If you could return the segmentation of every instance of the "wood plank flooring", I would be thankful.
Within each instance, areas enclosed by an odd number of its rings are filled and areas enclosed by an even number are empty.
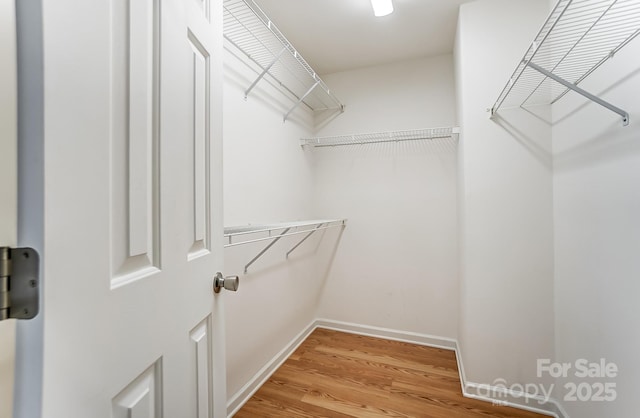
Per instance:
[[[238,412],[234,418],[258,417],[262,418],[277,417],[333,418],[416,417],[435,418],[468,417],[532,418],[545,416],[529,412],[462,397],[455,353],[451,351],[399,342],[333,331],[319,328],[314,331],[274,374]]]

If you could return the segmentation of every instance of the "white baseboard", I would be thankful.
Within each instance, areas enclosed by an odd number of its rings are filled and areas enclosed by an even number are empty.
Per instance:
[[[460,377],[462,394],[466,397],[477,399],[499,405],[509,406],[558,418],[570,418],[558,402],[553,399],[545,402],[542,398],[502,389],[497,387],[470,382],[466,379],[459,345],[455,339],[411,332],[325,319],[316,319],[311,323],[290,342],[259,371],[230,400],[227,405],[228,416],[232,417],[270,377],[280,366],[316,328],[323,328],[355,334],[382,338],[455,351]]]
[[[295,337],[263,367],[237,392],[233,395],[227,403],[227,413],[228,417],[232,417],[255,393],[271,376],[291,355],[298,347],[317,327],[316,321],[313,321],[302,331]]]
[[[561,409],[554,399],[545,400],[541,397],[514,391],[484,384],[479,384],[471,382],[465,382],[463,392],[463,396],[484,401],[500,406],[507,406],[557,418],[569,418],[561,412]]]
[[[401,331],[385,328],[364,325],[346,322],[324,319],[317,319],[315,323],[317,327],[335,330],[349,333],[405,342],[450,350],[455,350],[457,345],[456,340],[448,338],[429,335],[405,331]]]
[[[497,405],[508,406],[558,418],[570,418],[558,402],[553,398],[546,400],[541,397],[513,391],[486,384],[480,384],[469,381],[466,377],[462,360],[461,349],[456,341],[456,354],[463,396],[488,402]]]

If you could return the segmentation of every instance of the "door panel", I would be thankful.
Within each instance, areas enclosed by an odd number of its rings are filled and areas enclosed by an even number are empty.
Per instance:
[[[212,296],[212,276],[222,269],[221,162],[221,91],[222,5],[220,0],[106,0],[87,2],[58,0],[43,2],[45,104],[45,198],[43,267],[44,297],[41,314],[44,321],[44,347],[42,393],[43,416],[71,418],[152,417],[225,417],[223,295]]]
[[[16,246],[17,242],[17,134],[16,93],[16,40],[14,0],[0,0],[0,71],[0,197],[0,246]],[[15,335],[16,321],[12,319],[0,322],[0,418],[7,418],[12,416],[13,395],[15,360]]]
[[[162,410],[161,369],[161,363],[157,362],[146,370],[130,384],[119,394],[113,399],[113,418],[162,418]]]
[[[159,129],[158,120],[159,96],[159,2],[152,0],[135,1],[113,0],[111,6],[111,111],[112,237],[113,273],[110,285],[114,288],[158,272],[160,262],[159,258],[160,234],[158,198],[160,187],[158,172]]]
[[[191,331],[190,336],[192,343],[192,354],[193,358],[192,363],[196,368],[192,372],[192,376],[194,377],[195,389],[191,392],[196,394],[195,399],[195,403],[197,407],[196,418],[207,418],[211,417],[213,400],[212,395],[212,370],[211,366],[212,348],[209,340],[211,334],[210,330],[211,326],[210,316],[209,316],[199,324]]]
[[[210,183],[207,176],[210,171],[209,157],[210,145],[209,125],[210,126],[209,68],[210,64],[209,60],[210,54],[198,39],[197,35],[189,29],[188,36],[193,53],[191,63],[192,88],[190,89],[191,115],[192,124],[190,136],[193,149],[193,196],[192,203],[193,229],[193,242],[188,256],[192,259],[209,252],[210,239],[209,234],[210,215],[208,202],[209,198]]]

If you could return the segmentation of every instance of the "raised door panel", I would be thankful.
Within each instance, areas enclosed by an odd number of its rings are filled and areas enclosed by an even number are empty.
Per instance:
[[[194,401],[196,405],[197,418],[211,418],[213,413],[212,402],[212,370],[211,366],[212,348],[210,339],[211,331],[211,319],[209,315],[189,333],[192,344],[191,354],[192,356],[193,383],[195,386],[195,397]]]
[[[192,53],[190,63],[190,75],[191,79],[190,88],[190,129],[189,140],[192,150],[191,167],[192,195],[190,216],[192,217],[191,226],[193,237],[193,242],[189,251],[189,260],[209,253],[211,240],[210,235],[210,223],[211,219],[210,208],[210,128],[211,124],[210,113],[210,70],[209,53],[193,32],[188,31],[188,40]]]
[[[161,360],[159,360],[137,377],[128,385],[113,399],[112,404],[113,408],[112,415],[113,418],[162,418],[163,414],[162,389],[162,365]]]
[[[159,12],[158,0],[112,0],[111,41],[112,70],[111,89],[111,168],[112,176],[111,191],[112,213],[111,225],[112,241],[112,274],[111,287],[115,288],[155,273],[160,269],[160,239],[159,198],[160,182],[158,156],[159,152]]]

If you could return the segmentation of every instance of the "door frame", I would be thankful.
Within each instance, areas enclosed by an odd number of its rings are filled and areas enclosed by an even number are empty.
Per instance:
[[[0,178],[3,184],[0,189],[0,246],[16,247],[17,241],[17,114],[16,59],[15,4],[14,0],[0,0],[0,57],[3,63],[0,67],[0,142]],[[13,405],[15,356],[15,339],[16,319],[8,319],[0,323],[0,417],[12,417]]]
[[[18,246],[34,248],[40,254],[41,264],[46,256],[43,252],[44,232],[44,94],[42,0],[16,0],[17,67],[18,123]],[[17,322],[14,398],[14,418],[37,417],[41,415],[42,408],[43,320],[41,313],[33,319]],[[40,288],[40,301],[41,305],[45,280],[41,275]],[[32,344],[39,340],[41,344]]]

